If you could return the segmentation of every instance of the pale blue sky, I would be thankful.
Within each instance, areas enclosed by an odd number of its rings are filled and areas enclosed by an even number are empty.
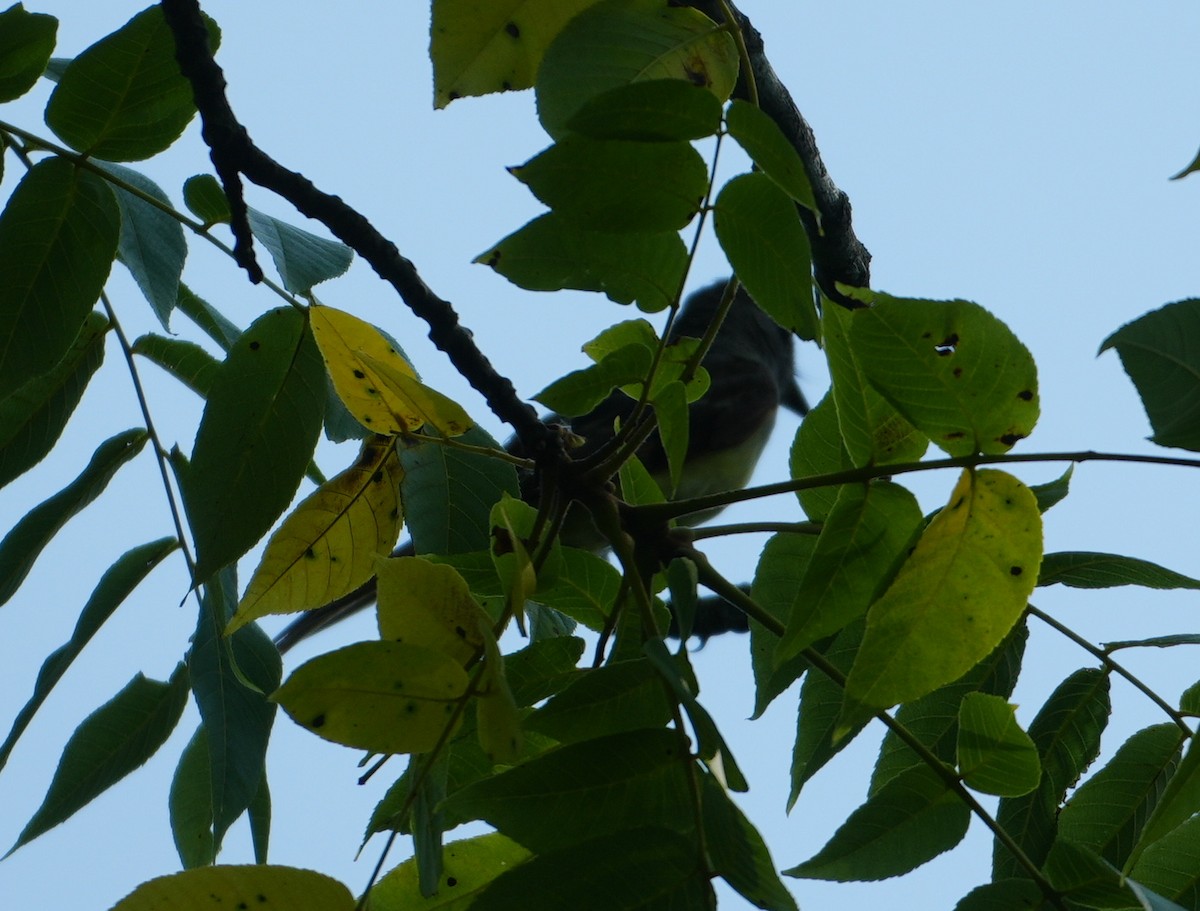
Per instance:
[[[1105,335],[1142,312],[1200,292],[1195,248],[1200,179],[1168,182],[1200,146],[1200,92],[1193,76],[1200,7],[1185,0],[1147,4],[771,3],[745,0],[777,70],[812,124],[830,173],[853,200],[857,232],[874,255],[874,286],[897,295],[972,299],[995,311],[1025,341],[1039,363],[1044,420],[1022,451],[1077,449],[1153,451],[1142,410],[1114,355],[1094,356]],[[235,109],[263,149],[359,208],[414,261],[431,287],[454,303],[483,348],[526,396],[583,361],[577,346],[629,312],[589,295],[538,296],[513,288],[470,259],[539,211],[539,205],[503,168],[524,161],[546,145],[527,94],[466,100],[433,112],[424,3],[226,2],[205,5],[225,30],[221,55]],[[191,709],[163,753],[73,819],[0,862],[0,893],[6,905],[106,909],[143,879],[178,869],[166,817],[166,793],[179,751],[195,726]],[[762,721],[744,723],[752,705],[743,638],[728,638],[696,655],[703,693],[752,784],[741,804],[764,833],[780,868],[814,853],[864,795],[880,732],[872,729],[809,785],[789,819],[783,812],[795,718],[795,693],[781,697]],[[40,802],[63,744],[76,724],[139,671],[164,679],[182,654],[194,622],[181,561],[172,558],[106,626],[46,705],[0,776],[0,849],[8,846]],[[46,551],[18,595],[0,610],[0,728],[26,700],[42,658],[65,640],[100,573],[126,549],[170,532],[169,520],[146,453]],[[357,864],[353,855],[368,814],[391,778],[357,787],[354,752],[319,741],[279,717],[270,760],[275,815],[272,861],[319,869],[360,889],[377,854],[373,842]],[[1181,469],[1082,466],[1071,497],[1047,516],[1047,548],[1127,552],[1200,576],[1194,528],[1199,500],[1195,476]],[[948,908],[989,874],[990,843],[976,822],[965,846],[901,880],[842,886],[787,880],[803,909]],[[77,473],[101,438],[140,422],[117,352],[113,350],[56,453],[0,495],[0,532]],[[1035,603],[1097,640],[1195,630],[1196,596],[1127,589],[1098,593],[1039,590]],[[357,263],[348,277],[318,289],[326,302],[365,315],[398,337],[428,381],[457,398],[498,436],[506,433],[425,339],[422,327],[366,267]],[[248,285],[228,260],[193,242],[185,280],[243,327],[276,299]],[[142,2],[27,0],[26,8],[61,17],[58,55],[72,56],[143,8]],[[1027,725],[1055,682],[1090,660],[1035,623],[1017,717]],[[210,168],[194,125],[177,148],[144,166],[177,202],[183,179]],[[1194,652],[1125,654],[1171,700],[1196,678]],[[164,440],[190,450],[198,402],[172,391],[151,395]],[[1163,720],[1145,701],[1118,684],[1107,750],[1133,730]],[[131,336],[153,327],[139,292],[117,266],[110,292]],[[761,538],[713,547],[715,562],[734,578],[748,579]],[[38,132],[47,85],[0,112],[1,118]],[[794,422],[782,420],[757,480],[782,478]],[[729,511],[729,520],[799,516],[795,503],[785,498]],[[819,352],[805,347],[798,360],[803,387],[814,402],[825,384]],[[954,479],[943,473],[912,484],[929,508],[947,496]],[[694,275],[696,286],[724,272],[715,244],[707,243]],[[240,823],[227,838],[226,862],[249,860],[248,833]],[[348,447],[321,450],[322,467],[334,472],[353,457]],[[251,203],[298,223],[287,207],[252,189]],[[1031,484],[1060,474],[1055,464],[1018,471]],[[20,168],[10,156],[0,197],[12,191]],[[347,631],[327,636],[318,646],[352,640]],[[150,384],[168,387],[147,365]],[[742,907],[724,893],[721,908]]]

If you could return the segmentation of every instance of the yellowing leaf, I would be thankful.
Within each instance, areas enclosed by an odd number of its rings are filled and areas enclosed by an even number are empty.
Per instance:
[[[388,340],[372,325],[345,312],[324,306],[315,305],[309,308],[310,324],[335,390],[356,420],[373,432],[386,435],[415,430],[424,423],[423,419],[403,416],[403,412],[398,412],[380,390],[381,381],[375,369],[368,367],[363,358],[369,357],[415,379],[415,371]]]
[[[440,651],[464,666],[484,648],[484,639],[480,631],[480,619],[486,624],[491,622],[475,601],[465,580],[451,565],[432,563],[416,556],[377,560],[376,567],[378,582],[378,619],[381,638]]]
[[[597,0],[507,0],[482,4],[475,0],[437,0],[433,3],[430,56],[434,66],[435,106],[439,108],[460,97],[523,89],[531,86],[547,45],[573,16]]]
[[[464,433],[475,425],[462,407],[452,400],[415,379],[396,367],[394,363],[364,353],[363,361],[375,374],[381,382],[380,390],[388,404],[403,421],[411,426],[426,426],[446,436],[456,436]]]
[[[159,911],[163,909],[252,908],[256,911],[353,911],[355,900],[345,885],[322,874],[308,870],[264,864],[260,865],[200,867],[147,881],[119,902],[111,911]]]
[[[287,517],[271,539],[230,624],[226,634],[263,615],[295,612],[322,606],[351,591],[371,577],[376,557],[391,552],[403,523],[398,489],[403,475],[394,439],[376,436],[366,442],[357,462],[313,492]]]
[[[453,718],[456,703],[463,698],[468,686],[467,674],[457,662],[441,652],[402,643],[373,641],[357,643],[318,657],[299,667],[271,697],[299,724],[323,738],[343,745],[383,753],[426,752],[434,747]]]
[[[372,911],[423,911],[463,909],[500,875],[526,861],[532,856],[529,851],[500,833],[492,833],[446,844],[442,851],[444,888],[435,896],[427,898],[421,894],[417,859],[413,858],[392,869],[370,892],[369,906]]]
[[[519,757],[522,744],[519,713],[504,672],[504,661],[488,620],[485,616],[478,625],[485,644],[485,658],[479,682],[479,698],[476,711],[477,728],[481,748],[492,763],[512,763]]]
[[[839,727],[842,731],[875,710],[916,699],[961,676],[993,650],[1021,616],[1036,582],[1042,551],[1041,519],[1033,493],[1016,478],[997,470],[966,471],[958,482],[947,506],[932,520],[889,589],[869,610],[865,636],[847,681],[845,706]]]
[[[491,510],[491,551],[495,567],[504,587],[508,604],[512,614],[523,630],[524,604],[537,588],[537,574],[521,534],[531,525],[535,511],[525,503],[506,494]]]

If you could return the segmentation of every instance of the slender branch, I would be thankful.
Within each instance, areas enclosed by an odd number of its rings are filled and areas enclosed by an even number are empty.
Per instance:
[[[1081,463],[1091,461],[1150,464],[1166,466],[1200,468],[1200,459],[1090,451],[1024,454],[972,455],[919,462],[869,466],[785,481],[700,497],[672,501],[667,503],[629,507],[647,523],[664,522],[692,512],[725,507],[730,504],[809,489],[864,482],[908,473],[1001,464],[1068,462]]]
[[[1190,738],[1193,734],[1186,721],[1185,717],[1140,679],[1121,664],[1111,658],[1110,654],[1085,639],[1066,626],[1030,603],[1027,607],[1027,613],[1037,618],[1091,654],[1111,671],[1123,677],[1131,684],[1145,695],[1166,714]]]
[[[235,253],[254,281],[260,277],[239,224],[245,221],[241,196],[241,175],[287,199],[299,212],[320,222],[367,261],[382,278],[393,286],[411,309],[430,326],[429,337],[454,366],[485,399],[495,415],[512,426],[528,451],[538,458],[557,459],[562,452],[558,438],[538,418],[533,408],[518,397],[511,381],[498,373],[461,325],[451,304],[432,293],[411,262],[364,217],[337,197],[317,189],[307,178],[278,164],[255,145],[227,102],[223,73],[208,48],[207,32],[197,0],[160,0],[164,16],[175,37],[177,61],[184,76],[189,80],[203,124],[202,132],[234,212]]]
[[[847,307],[856,308],[863,305],[846,297],[836,288],[839,283],[856,287],[868,287],[870,283],[869,267],[871,255],[854,233],[849,197],[836,186],[823,163],[813,131],[798,109],[787,88],[779,79],[766,55],[763,39],[748,17],[729,0],[685,0],[686,4],[702,12],[716,22],[726,22],[729,13],[743,38],[750,64],[749,71],[758,92],[758,106],[775,121],[801,158],[811,185],[819,214],[818,219],[803,206],[797,209],[807,231],[812,249],[815,276],[822,291],[827,297]],[[744,73],[734,94],[750,100],[749,80]]]
[[[822,530],[822,524],[813,522],[748,522],[722,525],[709,525],[688,529],[676,529],[677,532],[686,533],[693,541],[727,535],[749,533],[784,533],[810,535],[819,535]]]

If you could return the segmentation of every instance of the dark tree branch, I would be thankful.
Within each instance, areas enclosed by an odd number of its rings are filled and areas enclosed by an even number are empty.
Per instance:
[[[861,303],[847,298],[836,290],[836,282],[858,287],[869,287],[871,254],[853,232],[850,199],[832,180],[822,160],[813,131],[798,109],[789,91],[777,76],[766,55],[762,37],[748,17],[728,2],[746,43],[761,109],[771,117],[789,140],[803,161],[820,214],[820,227],[808,209],[798,207],[812,246],[815,277],[823,293],[829,298],[852,308],[862,307]],[[683,0],[681,4],[695,8],[717,22],[725,20],[720,0]],[[747,97],[744,74],[735,90],[736,97]]]
[[[197,0],[162,0],[161,7],[175,38],[180,69],[192,85],[196,104],[203,122],[203,136],[233,209],[238,261],[256,282],[262,274],[254,260],[240,179],[240,174],[289,201],[298,211],[324,224],[332,233],[363,257],[385,281],[390,282],[413,312],[429,324],[431,340],[481,395],[499,418],[512,426],[529,454],[544,459],[558,458],[560,439],[541,422],[533,408],[519,399],[511,382],[496,371],[460,324],[453,306],[433,293],[420,277],[414,265],[362,215],[337,197],[319,190],[305,176],[284,167],[256,147],[230,107],[225,94],[225,79],[208,46],[207,31]]]

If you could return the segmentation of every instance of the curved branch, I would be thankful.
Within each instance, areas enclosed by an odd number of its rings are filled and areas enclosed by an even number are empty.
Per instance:
[[[316,188],[306,177],[282,166],[255,145],[225,98],[225,80],[209,49],[206,29],[197,0],[162,0],[161,7],[175,38],[177,58],[183,75],[190,81],[203,124],[202,136],[210,149],[212,160],[230,201],[238,261],[257,282],[262,273],[254,261],[240,175],[286,199],[303,214],[323,223],[334,235],[361,255],[385,281],[391,284],[414,313],[430,325],[429,338],[484,398],[495,415],[512,426],[530,454],[556,457],[559,440],[538,418],[533,408],[519,399],[511,381],[499,374],[475,344],[470,333],[461,326],[451,304],[435,295],[420,277],[414,265],[361,214],[339,198]]]

